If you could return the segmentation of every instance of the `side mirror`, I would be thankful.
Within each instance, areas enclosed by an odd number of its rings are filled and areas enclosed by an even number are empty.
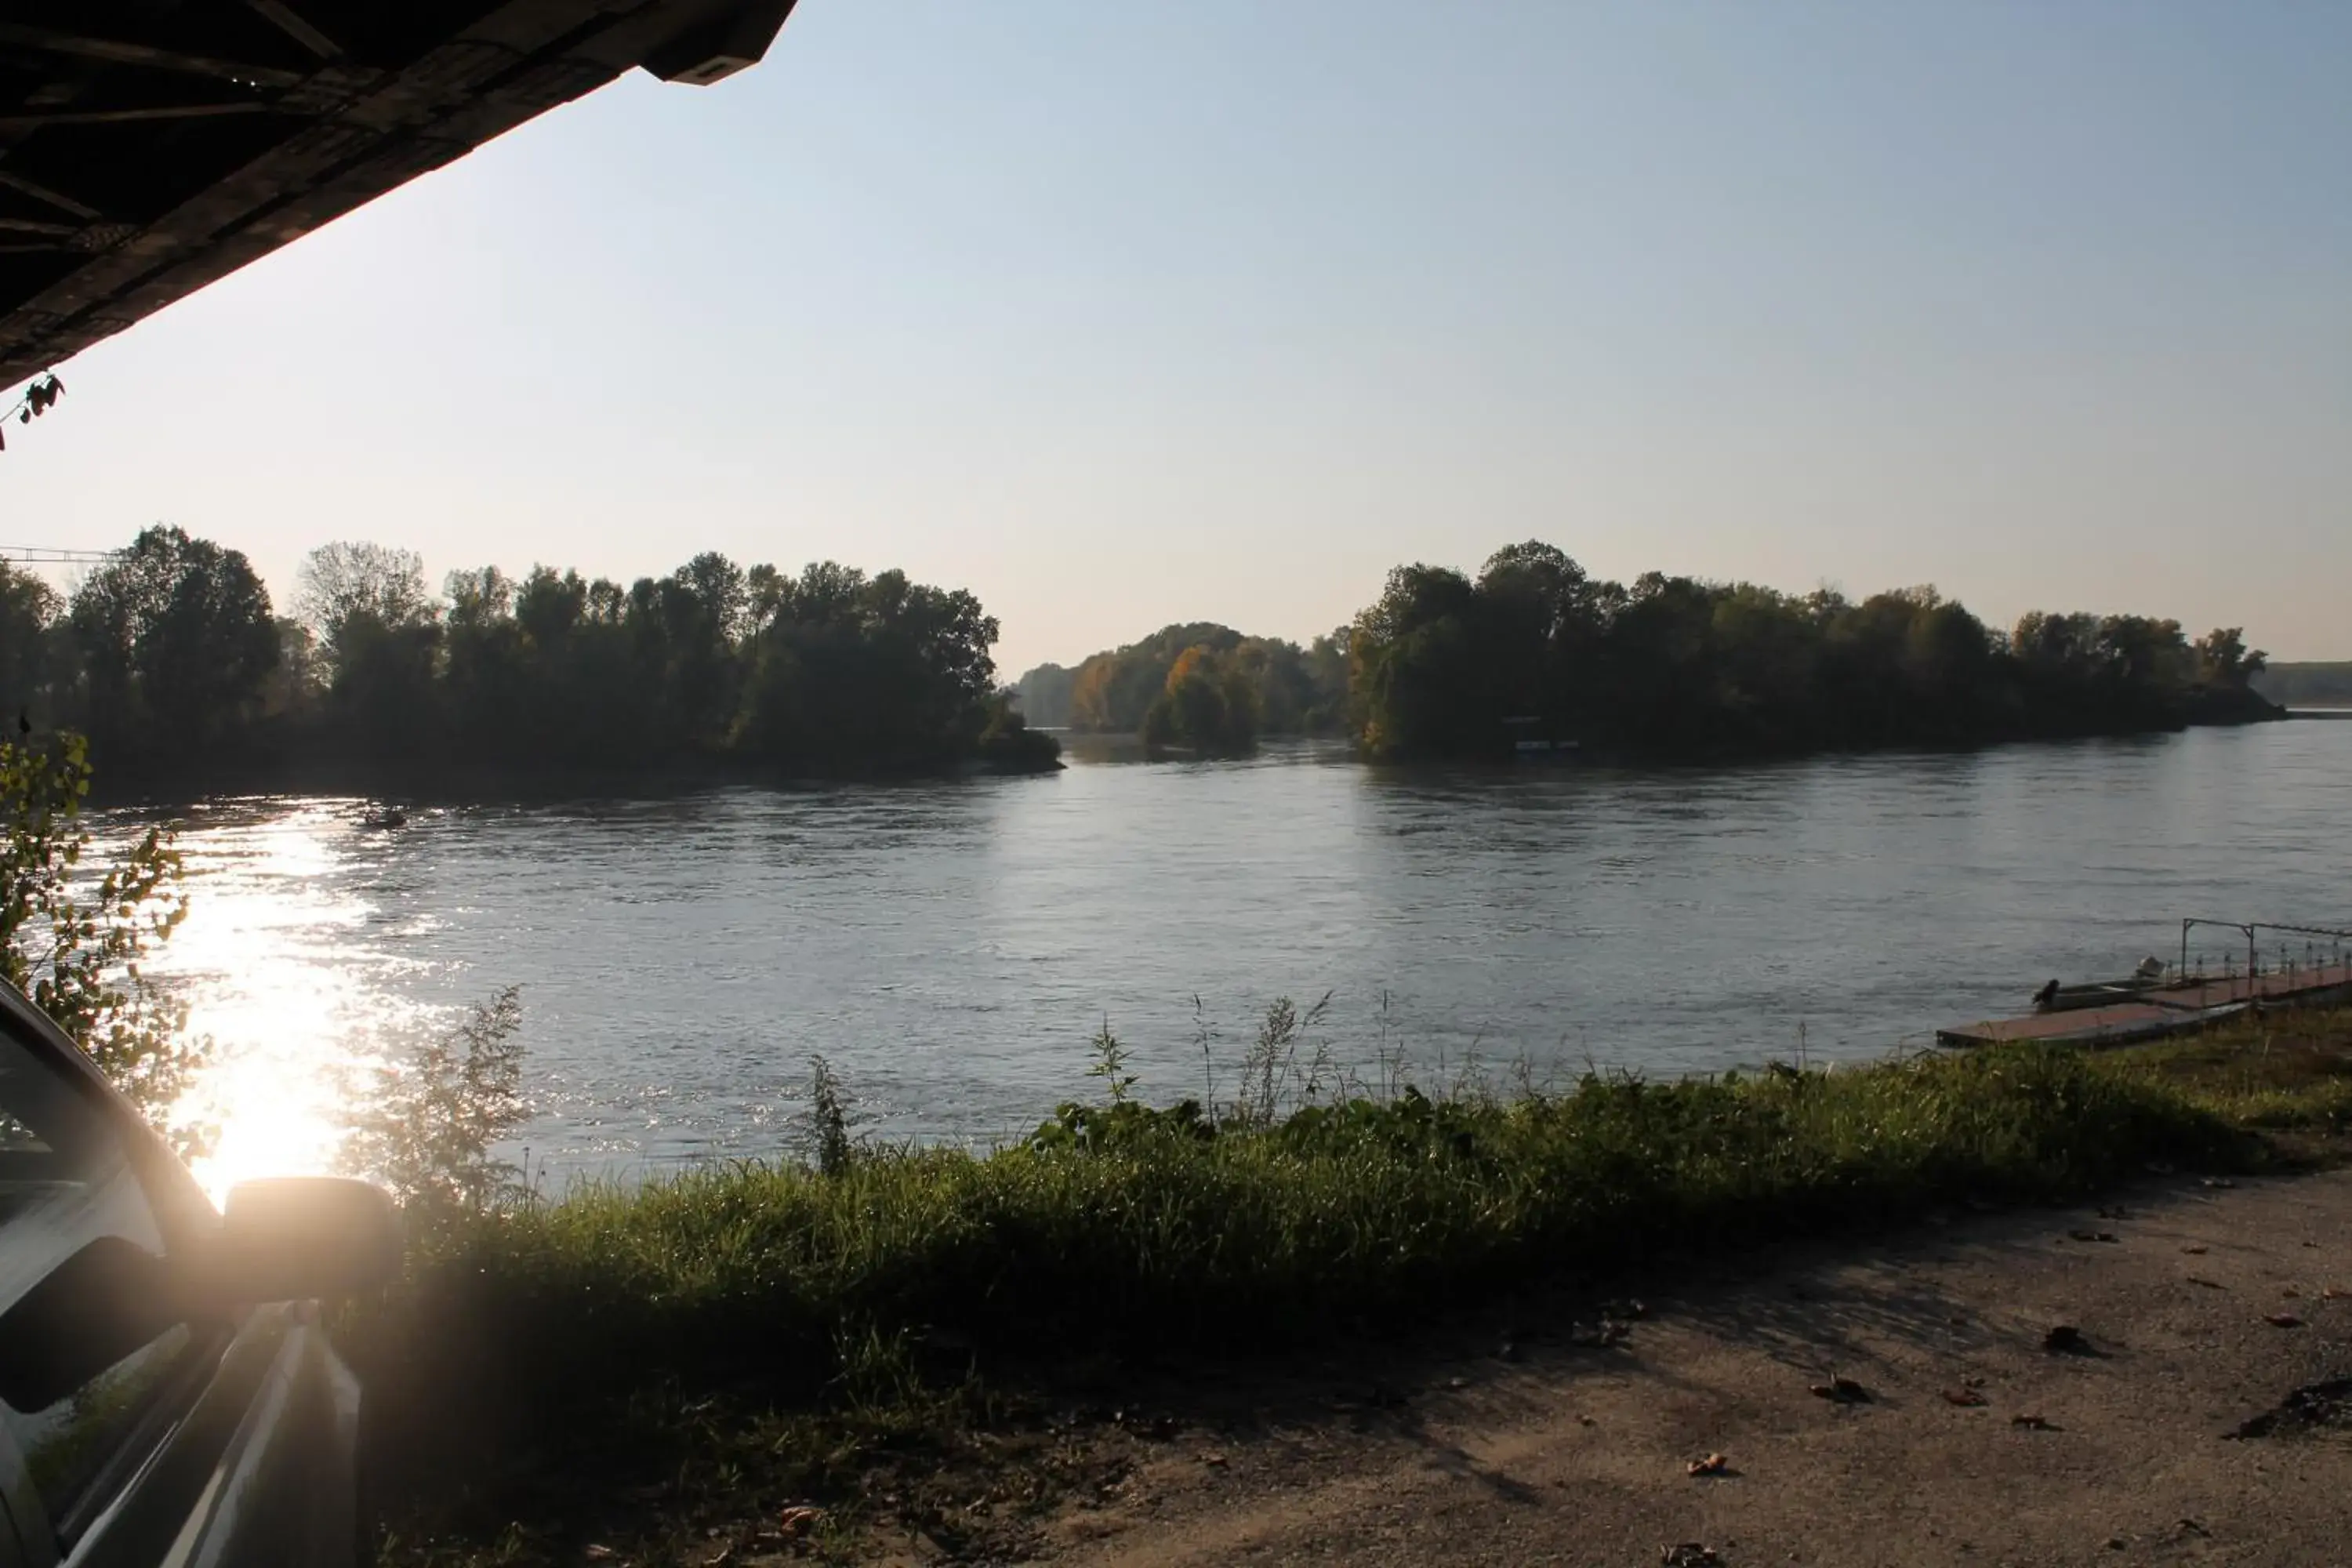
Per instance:
[[[220,1228],[192,1264],[190,1288],[197,1301],[223,1307],[264,1301],[347,1297],[375,1289],[396,1277],[403,1262],[403,1241],[396,1211],[389,1194],[367,1182],[333,1177],[289,1177],[248,1181],[230,1189]]]

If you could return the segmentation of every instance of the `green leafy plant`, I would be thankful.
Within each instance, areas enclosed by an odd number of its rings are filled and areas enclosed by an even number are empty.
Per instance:
[[[1111,1105],[1116,1106],[1127,1103],[1139,1077],[1128,1069],[1131,1052],[1111,1030],[1107,1016],[1088,1044],[1094,1061],[1087,1070],[1088,1076],[1102,1079]]]
[[[166,828],[148,829],[110,866],[89,864],[91,836],[80,814],[92,775],[82,737],[64,732],[41,742],[0,742],[0,976],[23,992],[188,1153],[202,1146],[202,1130],[172,1121],[173,1107],[209,1052],[209,1041],[187,1036],[185,1007],[159,990],[141,970],[142,959],[176,929],[187,912],[182,860]]]
[[[814,1054],[811,1058],[811,1140],[815,1164],[821,1173],[836,1176],[847,1171],[856,1153],[848,1131],[846,1093],[826,1058]]]

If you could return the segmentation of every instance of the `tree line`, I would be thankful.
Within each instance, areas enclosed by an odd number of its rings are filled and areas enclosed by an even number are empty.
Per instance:
[[[0,565],[0,700],[15,700],[22,721],[82,731],[108,768],[142,775],[310,765],[429,773],[453,766],[643,773],[726,763],[816,773],[932,771],[975,763],[1015,770],[1053,766],[1058,747],[1027,727],[993,671],[998,624],[971,594],[822,562],[793,574],[705,552],[667,575],[626,584],[542,565],[516,579],[491,566],[450,573],[436,595],[415,553],[368,542],[331,542],[301,565],[292,615],[281,616],[244,554],[171,527],[149,528],[65,596],[34,575]]]
[[[1139,643],[1093,657],[1067,674],[1066,722],[1074,729],[1135,731],[1152,740],[1213,752],[1244,747],[1255,733],[1324,726],[1349,736],[1372,759],[1508,755],[1521,740],[1576,742],[1591,754],[1690,760],[1891,746],[1955,747],[2012,739],[2137,731],[2269,717],[2277,711],[2250,687],[2266,661],[2231,627],[2190,641],[2177,621],[2124,615],[2031,613],[2004,632],[1927,586],[1852,599],[1828,588],[1805,595],[1650,572],[1629,585],[1592,577],[1556,546],[1532,542],[1498,550],[1476,574],[1419,563],[1392,570],[1379,600],[1306,651],[1212,626],[1171,626]],[[1244,666],[1244,648],[1290,649],[1307,699],[1266,696],[1272,655]],[[1024,679],[1021,694],[1055,696],[1062,678],[1049,667]]]
[[[2352,707],[2352,661],[2329,662],[2273,663],[2256,676],[2254,686],[2267,699],[2287,706]]]
[[[1349,627],[1340,627],[1304,647],[1284,639],[1249,637],[1214,622],[1167,626],[1136,643],[1095,654],[1072,669],[1050,663],[1027,672],[1014,689],[1022,710],[1033,724],[1097,732],[1137,733],[1151,743],[1223,756],[1246,752],[1260,734],[1339,734],[1349,729]]]

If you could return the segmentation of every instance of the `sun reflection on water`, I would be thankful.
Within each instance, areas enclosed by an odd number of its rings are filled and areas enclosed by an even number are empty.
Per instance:
[[[212,1039],[215,1054],[176,1108],[179,1117],[215,1130],[210,1151],[191,1164],[216,1201],[238,1182],[259,1176],[336,1171],[354,1110],[373,1089],[381,1067],[433,1014],[395,994],[390,982],[420,965],[369,952],[352,933],[382,917],[380,892],[398,873],[396,844],[357,829],[353,802],[233,802],[201,814],[184,835],[191,911],[149,967],[189,1005],[191,1033]]]

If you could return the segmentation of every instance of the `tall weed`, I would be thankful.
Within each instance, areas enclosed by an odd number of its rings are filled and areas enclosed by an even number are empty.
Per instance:
[[[456,1026],[425,1040],[406,1061],[382,1072],[373,1103],[356,1120],[344,1156],[351,1168],[382,1181],[420,1218],[474,1214],[497,1208],[521,1192],[520,1169],[495,1152],[530,1115],[522,1089],[523,1044],[519,1037],[522,1017],[520,987],[509,986],[469,1008]]]

